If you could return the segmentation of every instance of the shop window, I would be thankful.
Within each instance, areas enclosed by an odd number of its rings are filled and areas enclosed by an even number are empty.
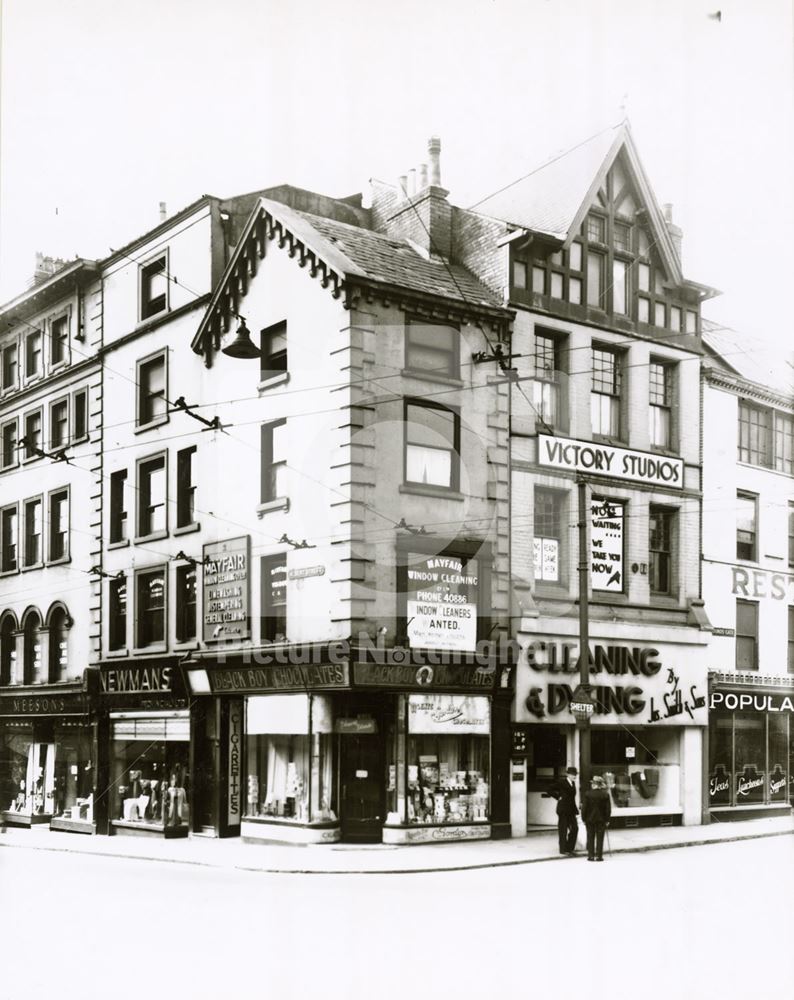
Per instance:
[[[287,322],[281,322],[262,331],[260,346],[260,379],[264,381],[288,371],[287,335]]]
[[[563,530],[565,493],[536,486],[534,493],[534,530],[533,547],[534,577],[536,582],[560,583],[562,579]]]
[[[166,581],[164,568],[137,573],[135,578],[136,588],[135,598],[136,604],[136,645],[141,649],[152,645],[164,643],[165,639],[166,601]]]
[[[594,727],[591,736],[592,773],[603,777],[610,795],[613,811],[650,807],[658,812],[668,809],[676,812],[681,806],[680,737],[675,728],[633,731],[626,728],[614,729]]]
[[[137,364],[137,424],[138,428],[158,425],[168,421],[167,383],[167,352],[163,350],[155,355],[141,360]]]
[[[42,498],[36,498],[25,501],[23,509],[24,513],[24,535],[25,539],[24,550],[24,566],[29,567],[41,564],[43,560],[42,535]]]
[[[69,533],[69,488],[67,487],[49,494],[49,509],[48,513],[49,533],[49,562],[62,561],[68,559],[70,554]]]
[[[749,670],[756,670],[758,666],[758,603],[744,600],[736,600],[736,637],[735,641],[736,661],[736,669],[740,671]]]
[[[25,337],[25,375],[26,379],[30,379],[42,373],[42,338],[41,331],[35,329]]]
[[[673,369],[671,365],[658,362],[651,362],[649,368],[650,437],[650,445],[667,450],[671,447],[672,407],[672,383]]]
[[[111,544],[126,541],[128,537],[128,524],[126,504],[126,491],[127,469],[114,471],[110,477],[110,524],[109,539]]]
[[[69,335],[69,321],[68,316],[61,316],[51,321],[50,328],[50,362],[53,367],[63,363],[67,360],[67,356],[69,343],[68,339]]]
[[[0,571],[4,573],[15,572],[18,568],[18,508],[17,503],[3,508],[0,512]]]
[[[674,511],[651,505],[649,509],[649,586],[651,594],[668,595],[672,593],[673,583],[673,565],[672,567]]]
[[[24,637],[24,684],[38,684],[45,681],[44,669],[42,659],[41,618],[37,612],[30,612],[26,617],[23,631]]]
[[[523,261],[515,260],[513,263],[513,267],[512,271],[514,288],[518,290],[525,290],[527,287],[527,264]]]
[[[123,649],[127,644],[127,579],[124,575],[109,580],[108,648],[112,651]]]
[[[594,435],[616,438],[620,436],[622,375],[621,368],[621,358],[618,352],[606,348],[592,347],[592,375],[591,408],[592,430]]]
[[[734,717],[735,792],[737,805],[762,804],[765,799],[766,770],[765,719],[763,715],[737,712]]]
[[[168,292],[167,253],[162,255],[140,267],[140,319],[145,320],[162,312],[168,307]]]
[[[11,614],[6,614],[0,623],[0,686],[6,686],[18,681],[16,670],[16,647],[15,622]]]
[[[2,351],[2,387],[3,391],[9,391],[17,388],[19,376],[18,367],[18,346],[16,341],[6,345]]]
[[[143,538],[167,531],[166,455],[162,454],[138,463],[138,536]]]
[[[161,717],[154,715],[145,719],[125,718],[113,720],[111,724],[111,821],[114,826],[128,826],[166,832],[176,830],[187,832],[190,820],[190,795],[189,756],[190,721],[186,713],[182,716]]]
[[[262,557],[260,561],[261,608],[261,640],[267,642],[284,641],[287,636],[287,559],[285,554],[276,556]]]
[[[314,694],[310,700],[305,694],[248,697],[246,708],[247,759],[248,764],[246,814],[246,820],[276,819],[298,823],[334,822],[337,818],[333,794],[333,776],[332,731],[330,698]]]
[[[789,674],[794,674],[794,607],[789,606],[787,610],[788,620],[787,651],[787,670]]]
[[[282,419],[263,424],[260,433],[260,455],[261,467],[260,500],[262,504],[272,503],[287,496],[287,433],[286,420]]]
[[[561,419],[561,386],[560,381],[561,359],[561,339],[536,330],[534,352],[534,379],[532,383],[532,404],[538,418],[551,428],[559,426]]]
[[[757,496],[739,491],[736,497],[736,559],[757,562]]]
[[[50,406],[50,447],[52,451],[63,448],[68,444],[68,438],[69,400],[67,398],[53,402]]]
[[[92,824],[94,820],[94,772],[91,733],[86,727],[65,723],[54,727],[54,750],[53,828],[57,828],[57,818]]]
[[[3,756],[4,769],[9,779],[9,793],[5,797],[11,801],[3,805],[9,807],[8,812],[35,817],[53,816],[55,808],[55,780],[56,748],[54,742],[35,742],[33,727],[22,724],[19,730],[9,731],[4,735]]]
[[[5,470],[12,468],[18,464],[17,431],[17,417],[3,424],[0,428],[0,469]]]
[[[624,315],[628,314],[629,308],[629,289],[628,274],[629,266],[626,261],[614,258],[613,263],[612,295],[613,297],[613,312],[617,314]]]
[[[195,493],[196,489],[194,467],[197,448],[193,446],[177,452],[177,527],[185,527],[195,522]]]
[[[176,637],[178,642],[187,642],[195,639],[197,632],[197,608],[196,567],[191,565],[177,566],[176,575]]]
[[[72,425],[74,442],[82,441],[88,438],[88,388],[76,391],[73,395],[72,399],[73,413]]]
[[[65,608],[57,606],[50,615],[49,634],[49,682],[55,683],[67,680],[68,676],[68,634],[71,621]]]
[[[606,258],[604,254],[588,252],[587,257],[587,305],[603,309],[604,291],[604,278]]]
[[[406,325],[406,350],[405,365],[407,369],[437,373],[453,377],[459,377],[459,346],[460,336],[458,328],[454,326],[415,319],[409,319]]]
[[[490,815],[490,700],[486,697],[430,693],[398,696],[398,713],[402,721],[388,739],[387,825],[439,825],[487,823]]]
[[[25,450],[24,457],[25,461],[33,460],[42,457],[41,452],[43,447],[42,426],[43,413],[41,408],[24,415],[24,444]]]
[[[457,490],[459,481],[460,418],[458,413],[439,404],[421,403],[405,400],[405,435],[404,474],[406,483],[425,485]]]

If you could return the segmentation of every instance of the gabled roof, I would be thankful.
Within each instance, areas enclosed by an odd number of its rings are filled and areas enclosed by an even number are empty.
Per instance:
[[[473,206],[476,211],[528,231],[545,235],[567,247],[577,234],[611,167],[621,152],[647,217],[647,223],[670,279],[676,285],[688,284],[703,298],[717,293],[713,288],[684,281],[679,256],[652,188],[640,160],[628,124],[623,122],[600,132],[567,151],[551,159],[530,173]]]
[[[702,323],[702,340],[711,361],[704,359],[704,365],[713,371],[718,370],[725,374],[737,376],[740,380],[779,396],[790,405],[794,405],[794,352],[782,349],[771,343],[704,319]]]
[[[265,252],[265,241],[270,238],[293,257],[297,256],[301,266],[309,265],[307,274],[319,278],[335,297],[343,296],[348,305],[354,290],[363,288],[395,296],[409,294],[443,300],[453,307],[498,318],[502,322],[512,315],[495,295],[464,267],[425,257],[407,240],[386,236],[361,227],[302,212],[268,198],[258,198],[232,255],[216,288],[192,344],[194,350],[204,353],[209,335],[218,345],[221,329],[228,330],[231,317],[238,313],[239,301],[246,295],[248,283]]]

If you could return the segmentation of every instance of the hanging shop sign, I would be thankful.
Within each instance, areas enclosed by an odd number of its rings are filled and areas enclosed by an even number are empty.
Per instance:
[[[229,706],[229,714],[227,786],[228,790],[227,807],[227,822],[229,826],[238,826],[241,821],[241,788],[243,724],[243,700],[233,699]]]
[[[794,714],[794,694],[747,692],[738,693],[717,691],[712,693],[710,697],[710,710],[720,709],[731,711],[745,711],[765,713],[783,713]]]
[[[421,648],[472,651],[477,647],[477,617],[478,569],[476,560],[465,560],[449,556],[423,557],[411,554],[406,570],[406,619],[409,644],[412,648]]]
[[[707,668],[699,663],[696,650],[661,644],[655,647],[621,644],[591,645],[589,660],[590,690],[593,706],[591,721],[605,723],[631,719],[632,724],[707,725]],[[522,690],[518,692],[522,717],[516,721],[574,721],[578,695],[578,644],[565,641],[538,641],[529,642],[526,648],[526,659],[529,670],[521,672]],[[686,670],[676,664],[686,658]]]
[[[418,694],[408,696],[408,729],[410,733],[431,734],[488,735],[490,731],[490,705],[488,697],[438,694]]]
[[[586,472],[613,479],[627,480],[671,488],[682,489],[684,484],[683,476],[684,462],[680,459],[602,444],[547,435],[538,435],[538,461],[540,465],[580,472]]]
[[[250,539],[248,535],[220,542],[205,544],[203,548],[203,642],[218,642],[250,638]]]
[[[591,504],[591,573],[592,587],[593,591],[622,592],[624,588],[623,579],[623,555],[624,503],[598,499],[592,499]]]

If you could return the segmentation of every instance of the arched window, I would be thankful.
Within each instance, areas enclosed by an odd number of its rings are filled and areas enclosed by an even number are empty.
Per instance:
[[[50,611],[49,620],[49,682],[66,681],[68,674],[68,629],[71,622],[67,611],[62,605],[57,605]]]
[[[14,633],[17,626],[11,613],[5,615],[0,623],[0,685],[7,685],[11,683],[12,677],[16,679],[16,637]]]
[[[46,679],[43,675],[42,653],[41,616],[37,611],[31,611],[26,615],[24,629],[24,683],[29,684],[40,683]]]

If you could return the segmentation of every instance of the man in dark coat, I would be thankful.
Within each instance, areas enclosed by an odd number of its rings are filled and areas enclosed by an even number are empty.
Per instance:
[[[568,767],[566,774],[549,793],[551,797],[557,799],[557,806],[559,851],[560,855],[574,856],[577,836],[578,832],[575,778],[578,774],[576,767]]]
[[[605,781],[602,777],[595,775],[591,780],[591,788],[584,795],[582,805],[582,815],[587,831],[587,845],[588,861],[603,861],[603,847],[605,831],[611,817],[611,804]]]

